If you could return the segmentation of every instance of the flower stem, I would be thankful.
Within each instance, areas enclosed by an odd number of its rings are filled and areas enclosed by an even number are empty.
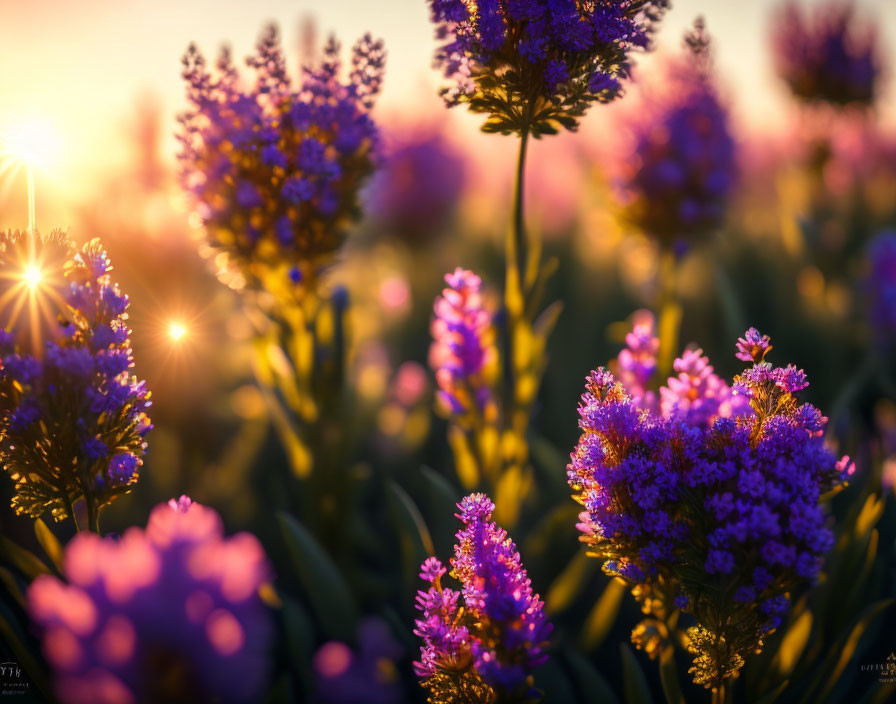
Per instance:
[[[526,244],[524,210],[525,172],[525,164],[529,134],[528,128],[520,132],[520,144],[516,176],[514,199],[513,252],[514,262],[519,275],[521,286],[526,269]],[[509,258],[511,253],[507,252]]]
[[[99,535],[98,516],[98,510],[95,501],[92,496],[86,495],[85,499],[88,517],[88,530]]]
[[[677,352],[682,310],[677,298],[676,291],[677,258],[674,252],[668,248],[663,248],[660,253],[658,280],[659,288],[657,309],[660,346],[658,353],[658,376],[662,384],[671,373],[673,362]]]

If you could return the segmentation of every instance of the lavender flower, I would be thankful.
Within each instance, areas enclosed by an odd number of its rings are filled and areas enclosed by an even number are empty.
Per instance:
[[[747,412],[747,405],[744,398],[736,395],[728,384],[714,373],[713,367],[700,349],[685,351],[682,356],[674,360],[673,367],[678,376],[668,378],[666,386],[660,388],[660,406],[662,415],[667,418],[676,417],[685,419],[691,425],[708,427],[717,418],[725,418],[742,415]]]
[[[709,41],[700,20],[687,36],[688,56],[683,60],[670,63],[664,90],[651,97],[642,112],[643,117],[633,122],[634,143],[633,152],[620,166],[618,183],[627,219],[646,233],[658,239],[664,246],[676,249],[695,238],[710,233],[722,223],[728,198],[736,180],[735,145],[728,126],[728,112],[715,89],[709,54]]]
[[[433,237],[443,232],[458,205],[463,191],[465,166],[464,159],[441,132],[430,128],[422,129],[418,128],[409,135],[395,135],[381,166],[371,183],[369,197],[371,213],[385,230],[387,235],[397,237],[411,245],[425,244]]]
[[[515,546],[505,531],[489,521],[495,505],[483,494],[470,494],[458,504],[463,527],[457,534],[451,575],[461,582],[460,592],[441,585],[447,570],[437,558],[429,558],[421,568],[421,578],[429,584],[427,591],[418,591],[417,606],[423,617],[416,621],[415,633],[423,640],[420,661],[415,663],[415,670],[430,693],[430,702],[444,704],[467,702],[528,701],[538,693],[533,689],[532,668],[546,660],[545,648],[552,629],[545,617],[542,600],[534,593]]]
[[[834,543],[819,501],[820,495],[844,481],[853,470],[848,458],[838,460],[825,446],[823,431],[827,420],[814,406],[800,403],[794,394],[806,386],[805,373],[792,366],[777,368],[762,360],[771,345],[753,328],[742,339],[738,351],[756,361],[729,387],[715,377],[699,350],[686,354],[675,363],[680,376],[661,391],[661,412],[638,407],[613,375],[600,368],[589,376],[579,410],[582,435],[568,466],[569,483],[583,509],[579,525],[583,540],[604,563],[604,571],[628,580],[647,611],[681,608],[693,613],[698,625],[688,632],[695,659],[692,671],[696,683],[715,688],[726,677],[735,677],[748,654],[762,647],[762,639],[782,622],[791,592],[816,580],[824,556]],[[730,388],[749,405],[724,412],[717,402]],[[649,644],[648,628],[639,629],[636,643]]]
[[[435,315],[431,327],[433,341],[430,351],[430,365],[435,372],[439,390],[436,394],[443,413],[460,418],[477,416],[490,411],[493,404],[491,382],[497,357],[491,316],[484,306],[481,293],[481,278],[469,271],[459,268],[444,277],[448,286],[436,300],[434,307]]]
[[[656,394],[648,388],[657,368],[657,356],[659,349],[659,339],[655,333],[655,319],[653,313],[648,310],[638,310],[633,317],[633,329],[625,337],[626,347],[620,351],[615,364],[616,375],[638,406],[644,408],[655,409],[657,403]]]
[[[365,36],[354,47],[348,81],[341,80],[340,45],[331,37],[318,68],[305,68],[298,89],[291,87],[276,27],[268,27],[258,42],[256,55],[246,61],[257,73],[254,87],[241,87],[239,76],[226,49],[217,61],[217,77],[208,72],[204,58],[194,45],[189,48],[183,61],[190,110],[180,118],[181,179],[204,223],[210,245],[226,254],[228,264],[253,286],[269,271],[274,270],[277,282],[286,283],[296,263],[306,277],[338,249],[351,222],[358,217],[358,189],[373,169],[378,133],[369,113],[382,81],[384,58],[382,43]]]
[[[869,265],[869,271],[866,283],[869,300],[869,308],[868,312],[873,336],[884,346],[889,345],[896,337],[896,231],[887,231],[878,235],[872,240],[867,249],[867,257]]]
[[[809,103],[827,103],[838,107],[851,104],[870,106],[875,101],[879,89],[882,66],[877,29],[872,24],[860,25],[856,18],[854,5],[850,2],[830,2],[813,8],[811,17],[796,2],[788,1],[774,22],[772,45],[777,71],[798,100]]]
[[[574,0],[510,0],[506,2],[462,0],[428,0],[440,43],[434,62],[455,85],[442,91],[448,105],[467,103],[472,111],[489,115],[483,129],[490,132],[546,134],[557,132],[560,126],[573,130],[591,102],[608,102],[621,94],[623,80],[629,77],[631,50],[647,48],[652,27],[669,3],[665,0],[614,0],[598,3],[585,3]]]
[[[48,237],[17,232],[0,234],[0,266],[5,300],[29,295],[32,308],[56,307],[59,314],[42,328],[31,329],[27,335],[16,334],[30,323],[21,318],[11,319],[12,331],[0,331],[0,463],[16,483],[12,504],[17,512],[35,516],[49,510],[57,521],[72,514],[72,503],[84,496],[89,514],[94,519],[98,509],[135,485],[146,447],[145,436],[152,427],[146,413],[151,404],[145,383],[129,374],[134,364],[126,319],[129,300],[110,279],[111,264],[98,240],[90,241],[77,252],[64,234],[55,231]],[[42,275],[30,291],[15,291],[26,267],[39,267]]]
[[[263,549],[254,536],[244,533],[225,539],[220,518],[213,510],[184,498],[155,507],[145,530],[131,527],[118,541],[81,532],[65,548],[65,581],[49,575],[38,577],[28,589],[28,610],[41,632],[44,654],[54,673],[55,694],[63,704],[92,704],[96,702],[127,702],[190,701],[253,702],[260,699],[266,682],[267,650],[272,634],[270,617],[257,592],[270,575]]]

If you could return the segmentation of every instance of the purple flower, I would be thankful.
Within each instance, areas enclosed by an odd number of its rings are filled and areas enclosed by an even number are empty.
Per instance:
[[[591,102],[607,102],[621,95],[621,80],[629,78],[631,50],[647,48],[652,28],[669,3],[665,0],[611,0],[599,3],[581,3],[574,0],[510,0],[502,3],[497,0],[428,0],[440,45],[436,53],[436,64],[453,84],[442,92],[449,105],[467,103],[474,112],[490,114],[484,129],[506,133],[531,131],[536,135],[555,132],[562,126],[573,130]]]
[[[583,510],[577,525],[592,553],[604,560],[604,572],[627,579],[648,613],[656,602],[676,594],[676,605],[685,600],[698,625],[689,634],[695,655],[695,682],[709,686],[735,674],[749,653],[761,646],[762,637],[778,623],[787,606],[786,594],[797,585],[814,582],[833,541],[819,497],[848,478],[852,466],[847,457],[839,460],[826,446],[823,432],[826,420],[815,407],[800,404],[795,395],[807,385],[804,372],[791,365],[782,369],[762,360],[771,345],[752,328],[737,345],[740,355],[756,361],[735,379],[732,388],[717,378],[700,350],[685,353],[674,365],[679,376],[660,389],[660,409],[638,407],[622,385],[602,368],[589,375],[579,408],[581,436],[567,467],[569,483]],[[725,642],[743,644],[724,653],[713,650],[720,641],[712,635],[716,630]],[[740,390],[736,408],[730,389]],[[723,411],[722,397],[730,404]]]
[[[659,339],[655,333],[655,319],[653,313],[647,310],[640,310],[633,315],[633,329],[625,337],[626,346],[618,355],[615,367],[618,378],[638,406],[648,409],[655,409],[657,405],[656,394],[648,388],[657,367],[657,356],[659,349]]]
[[[661,412],[664,417],[676,417],[686,419],[689,424],[697,426],[709,426],[715,418],[742,415],[745,410],[745,404],[720,377],[715,374],[708,358],[703,355],[701,349],[685,351],[682,356],[673,361],[673,368],[679,374],[668,379],[667,386],[660,388]]]
[[[430,585],[427,591],[418,592],[417,607],[423,616],[416,621],[416,633],[423,641],[420,661],[415,664],[415,670],[435,701],[448,701],[461,678],[467,690],[479,693],[482,701],[529,696],[533,694],[531,670],[546,660],[545,647],[552,629],[545,616],[542,602],[533,589],[515,546],[505,531],[489,520],[495,505],[483,494],[472,494],[458,504],[463,528],[458,532],[451,574],[463,585],[460,593],[440,584],[445,571],[438,559],[428,558],[420,574]]]
[[[226,254],[227,269],[222,276],[231,281],[241,279],[257,287],[268,271],[282,277],[282,265],[300,265],[310,272],[329,261],[343,242],[349,225],[359,216],[359,189],[374,167],[378,135],[369,113],[382,81],[384,58],[382,42],[365,35],[354,47],[347,79],[341,79],[340,46],[331,37],[319,66],[304,69],[297,88],[289,81],[276,27],[269,26],[258,41],[256,54],[247,60],[257,75],[253,88],[243,88],[227,50],[222,53],[214,76],[197,48],[191,45],[183,59],[189,109],[180,119],[181,179],[203,221],[209,244]]]
[[[882,70],[878,30],[870,23],[860,24],[856,18],[854,5],[850,2],[828,2],[812,8],[810,16],[795,2],[789,1],[775,20],[772,36],[772,45],[777,71],[797,99],[809,103],[820,102],[838,106],[853,104],[871,106],[877,97]]]
[[[268,664],[267,653],[272,634],[270,618],[258,590],[270,575],[263,549],[254,536],[244,533],[225,539],[219,515],[211,509],[193,502],[180,510],[162,503],[153,510],[146,529],[130,528],[118,541],[89,533],[78,534],[65,548],[64,581],[48,574],[35,580],[28,590],[28,611],[41,633],[43,652],[53,672],[56,696],[65,704],[178,700],[188,691],[198,701],[257,702],[266,685]]]
[[[746,362],[762,362],[767,352],[771,350],[770,339],[768,335],[763,335],[755,328],[749,328],[742,338],[738,338],[736,358]]]
[[[619,165],[617,183],[627,219],[634,225],[670,248],[678,250],[684,245],[715,230],[723,221],[729,196],[737,179],[735,144],[729,129],[727,109],[717,94],[708,57],[708,41],[701,23],[687,39],[693,51],[686,59],[669,63],[664,90],[650,95],[632,127],[634,138],[633,150]]]
[[[82,496],[97,510],[136,484],[146,445],[144,437],[152,426],[146,413],[152,403],[145,384],[129,374],[134,364],[126,321],[128,300],[110,277],[111,264],[98,240],[90,241],[77,252],[63,233],[54,232],[47,238],[38,234],[0,233],[0,269],[6,270],[3,281],[14,280],[5,274],[24,269],[29,256],[43,262],[47,291],[39,285],[32,295],[46,296],[49,306],[57,302],[61,309],[54,323],[43,330],[10,335],[0,351],[0,462],[16,482],[16,494],[12,503],[17,512],[37,516],[49,510],[57,520],[69,515],[71,505]],[[35,346],[35,333],[46,339]]]
[[[443,411],[453,416],[484,411],[491,402],[490,380],[497,353],[493,339],[494,335],[491,316],[485,308],[481,293],[481,278],[469,271],[459,268],[444,277],[448,286],[436,300],[434,307],[435,315],[431,327],[433,341],[429,354],[429,362],[439,387],[438,398]]]

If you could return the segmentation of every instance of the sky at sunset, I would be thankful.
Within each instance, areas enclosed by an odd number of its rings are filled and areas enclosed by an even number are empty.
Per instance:
[[[128,158],[126,135],[149,95],[160,105],[171,134],[176,113],[184,106],[179,60],[189,42],[195,40],[207,54],[215,53],[222,42],[229,42],[238,58],[249,52],[264,22],[278,21],[292,56],[296,56],[302,19],[313,16],[322,32],[334,31],[348,45],[367,30],[385,39],[389,56],[385,90],[379,109],[386,115],[399,115],[409,103],[416,111],[441,109],[434,91],[438,78],[429,67],[434,43],[425,0],[331,0],[325,3],[306,0],[256,0],[252,2],[229,2],[222,0],[168,0],[115,2],[111,0],[5,0],[0,6],[0,62],[2,66],[0,132],[16,122],[38,119],[51,123],[59,138],[58,155],[39,178],[39,196],[64,203],[76,200],[85,182]],[[777,0],[675,0],[657,40],[660,48],[677,48],[683,30],[702,12],[717,43],[718,66],[734,104],[736,120],[742,127],[766,126],[784,113],[788,97],[775,79],[767,52],[768,30]],[[865,0],[859,4],[867,14],[875,13],[887,48],[896,44],[896,3],[892,0]],[[896,96],[889,80],[882,113],[889,124],[896,122]],[[18,198],[21,189],[16,186],[0,191],[1,198]],[[460,129],[473,129],[476,123],[460,116]],[[165,150],[173,158],[175,143],[169,138]]]

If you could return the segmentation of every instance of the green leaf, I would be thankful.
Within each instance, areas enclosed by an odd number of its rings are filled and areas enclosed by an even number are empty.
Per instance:
[[[4,586],[9,594],[13,597],[22,609],[26,609],[26,601],[25,596],[21,590],[15,577],[7,568],[0,567],[0,581]]]
[[[347,642],[354,640],[358,616],[358,607],[346,582],[336,566],[316,540],[294,517],[284,512],[277,512],[277,518],[293,568],[306,590],[315,614],[326,636],[331,639]]]
[[[391,510],[399,525],[417,538],[417,557],[423,558],[417,564],[427,557],[435,555],[435,549],[427,526],[418,508],[412,499],[399,484],[390,479],[387,484]]]
[[[421,473],[427,484],[426,501],[427,514],[430,518],[429,525],[434,544],[437,548],[436,554],[441,554],[452,549],[454,534],[456,530],[456,525],[454,516],[457,503],[460,499],[459,493],[446,478],[428,466],[421,466]]]
[[[435,549],[428,529],[420,512],[410,496],[394,480],[387,480],[387,491],[389,515],[401,549],[402,559],[402,570],[407,587],[411,594],[415,593],[418,581],[417,577],[420,565],[427,557],[435,555]]]
[[[289,597],[283,597],[282,611],[288,651],[291,663],[291,670],[299,679],[306,694],[305,699],[309,698],[312,693],[313,678],[310,669],[315,644],[314,629],[310,618],[302,606]]]
[[[627,704],[649,704],[653,701],[650,692],[646,677],[631,648],[625,643],[620,643],[623,673],[623,685]]]
[[[771,704],[785,691],[791,680],[783,680],[775,689],[756,700],[755,704]]]
[[[854,654],[865,631],[870,624],[880,613],[893,604],[894,599],[885,599],[877,602],[868,607],[857,620],[843,646],[839,651],[839,657],[832,669],[826,668],[822,671],[830,671],[830,676],[816,701],[825,701]]]
[[[587,556],[585,550],[580,550],[567,565],[565,569],[558,575],[549,588],[544,599],[546,613],[551,614],[556,614],[566,609],[575,601],[597,568],[597,561]]]
[[[608,583],[586,619],[579,639],[580,647],[587,652],[591,652],[602,643],[615,623],[618,615],[620,605],[628,588],[624,581],[614,577]]]
[[[659,657],[660,678],[664,695],[668,704],[685,704],[685,699],[682,693],[678,676],[675,659],[675,647],[671,645],[664,648]]]
[[[20,571],[31,580],[43,574],[49,574],[50,570],[45,563],[32,553],[19,546],[11,540],[3,536],[0,536],[0,555]]]
[[[57,571],[61,574],[63,571],[63,549],[57,538],[40,518],[36,518],[34,524],[35,535],[39,543]]]
[[[535,686],[544,692],[543,704],[567,704],[576,701],[575,691],[567,675],[555,659],[551,659],[535,671]]]
[[[574,682],[580,694],[579,701],[589,704],[617,704],[618,700],[607,681],[593,665],[577,651],[570,647],[565,647],[562,652],[563,657],[566,661],[572,674]]]

